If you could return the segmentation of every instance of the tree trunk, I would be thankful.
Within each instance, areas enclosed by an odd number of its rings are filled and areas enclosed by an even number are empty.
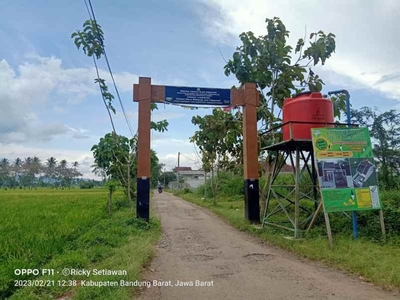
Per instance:
[[[112,198],[112,192],[110,189],[109,193],[108,206],[108,211],[111,216],[111,212]]]

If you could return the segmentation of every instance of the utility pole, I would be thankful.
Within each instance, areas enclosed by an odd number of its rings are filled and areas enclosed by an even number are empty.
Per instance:
[[[180,152],[178,152],[178,161],[177,174],[178,188],[180,187],[179,177],[179,173],[180,159]]]
[[[166,168],[164,168],[164,185],[163,185],[165,189],[165,176]]]

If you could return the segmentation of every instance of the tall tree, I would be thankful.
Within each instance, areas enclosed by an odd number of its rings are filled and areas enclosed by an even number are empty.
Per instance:
[[[199,126],[199,128],[191,138],[191,142],[194,142],[199,148],[202,154],[203,168],[209,173],[211,170],[216,161],[219,167],[241,173],[242,157],[242,115],[239,110],[233,114],[225,112],[219,109],[214,109],[211,115],[207,115],[203,117],[199,116],[194,116],[192,119],[192,123]]]
[[[57,180],[59,185],[63,188],[67,186],[70,186],[70,181],[71,175],[72,175],[70,171],[67,167],[68,162],[64,159],[62,159],[56,168]]]
[[[94,171],[104,173],[107,179],[113,179],[119,181],[121,186],[123,186],[127,195],[130,200],[135,194],[135,183],[134,178],[136,178],[135,173],[135,162],[133,158],[136,152],[136,138],[130,139],[130,140],[126,137],[116,134],[114,132],[106,134],[102,139],[101,137],[98,144],[94,145],[91,149],[93,153],[95,165]]]
[[[32,187],[35,177],[33,165],[33,158],[31,157],[27,157],[22,164],[21,170],[22,168],[21,184],[25,187],[27,187],[32,188]]]
[[[397,183],[394,176],[400,176],[400,114],[393,110],[381,113],[378,108],[363,107],[358,110],[354,109],[351,110],[352,121],[368,128],[369,130],[373,145],[374,156],[378,161],[380,179],[386,188],[391,188],[398,187],[398,181]]]
[[[131,196],[134,196],[135,186],[136,186],[137,158],[137,142],[136,138],[131,139],[114,133],[109,133],[100,139],[99,143],[95,145],[91,148],[95,162],[93,171],[99,174],[104,174],[107,178],[105,179],[114,179],[119,181],[121,186],[125,188],[127,193],[131,190]],[[155,152],[151,149],[151,166],[152,186],[156,185],[160,173],[160,169],[157,156]],[[127,173],[130,176],[126,176]]]
[[[79,162],[78,161],[74,161],[72,164],[73,172],[72,181],[74,181],[77,179],[75,178],[79,176],[78,174],[79,172],[77,171],[79,166]]]
[[[40,158],[39,158],[36,156],[34,156],[32,162],[32,166],[33,172],[36,179],[35,181],[37,187],[40,183],[41,185],[42,178],[42,174],[44,170],[44,167],[42,166]],[[36,178],[37,175],[38,178]]]
[[[241,84],[248,83],[255,83],[261,93],[258,117],[265,129],[280,120],[276,115],[275,106],[282,108],[284,99],[302,91],[307,88],[311,91],[321,91],[324,83],[311,68],[319,63],[323,65],[336,49],[335,35],[331,33],[325,34],[322,30],[310,34],[308,41],[305,37],[299,39],[293,53],[293,47],[286,44],[289,33],[282,21],[278,17],[266,20],[267,35],[256,37],[253,32],[243,32],[240,36],[242,45],[236,48],[232,58],[224,67],[226,76],[233,74]],[[298,56],[292,61],[292,55]],[[309,46],[305,48],[307,41]],[[338,101],[344,101],[341,97]]]
[[[286,43],[290,33],[282,21],[276,17],[272,19],[266,19],[266,34],[258,37],[251,31],[240,34],[241,45],[237,47],[232,57],[224,66],[225,76],[234,75],[239,82],[241,86],[246,83],[255,83],[260,93],[260,105],[257,111],[257,119],[261,132],[281,124],[280,114],[284,99],[292,96],[307,89],[314,92],[321,91],[324,83],[312,68],[319,64],[324,65],[334,52],[336,47],[335,35],[331,33],[326,34],[322,31],[313,32],[308,37],[300,38],[294,48]],[[242,117],[240,111],[236,112],[232,122],[223,130],[220,126],[226,122],[227,116],[214,110],[213,115],[202,117],[198,116],[192,119],[193,123],[199,125],[200,129],[191,139],[201,148],[202,146],[203,166],[206,170],[212,161],[220,157],[236,156],[238,161],[243,156],[242,139]],[[274,132],[273,136],[259,135],[259,148],[275,142],[279,132]],[[336,115],[339,116],[341,110],[345,110],[345,102],[343,97],[338,97],[333,99]],[[212,140],[212,146],[208,146],[202,140]],[[229,137],[220,133],[225,131],[229,133]]]
[[[53,157],[51,157],[46,160],[46,165],[45,174],[47,178],[51,180],[51,183],[55,186],[57,182],[56,181],[57,174],[56,169],[57,163],[57,159]]]
[[[20,179],[22,170],[22,162],[21,158],[17,157],[14,162],[12,168],[14,175],[12,181],[13,181],[12,186],[16,186],[20,183]]]
[[[2,158],[0,161],[0,187],[3,186],[8,186],[9,184],[10,175],[11,171],[10,164],[9,160],[6,158]]]

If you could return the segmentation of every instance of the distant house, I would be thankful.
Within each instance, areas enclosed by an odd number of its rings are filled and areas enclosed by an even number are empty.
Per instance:
[[[177,178],[179,178],[179,181],[183,180],[183,184],[177,184],[179,183],[177,181],[171,182],[170,181],[169,188],[174,189],[181,187],[196,188],[205,182],[205,175],[204,171],[198,170],[192,170],[191,167],[176,167],[172,170],[177,174]]]
[[[190,171],[193,169],[190,167],[180,167],[182,166],[173,168],[173,172],[178,173],[176,172],[185,171]]]

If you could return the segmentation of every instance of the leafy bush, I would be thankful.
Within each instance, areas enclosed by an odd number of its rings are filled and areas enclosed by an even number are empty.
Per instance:
[[[186,194],[192,193],[192,190],[186,187],[183,189],[183,193]]]
[[[382,190],[381,196],[385,221],[385,226],[388,238],[392,243],[400,244],[400,192],[396,190]],[[242,176],[223,171],[219,171],[219,176],[214,178],[217,187],[216,192],[216,196],[220,196],[231,199],[229,201],[243,201],[244,195],[244,182]],[[382,236],[378,211],[371,211],[357,212],[359,232],[360,237],[376,241],[381,241]],[[352,228],[352,220],[342,213],[331,213],[330,216],[332,231],[334,234],[341,233],[351,234]],[[209,199],[213,197],[211,186],[211,178],[206,183],[198,187],[194,192],[198,195]],[[317,235],[326,233],[325,223],[323,214],[319,214],[316,221],[315,226],[310,235]],[[310,192],[312,188],[312,183],[310,177],[306,171],[302,177],[300,187],[301,193],[306,194]],[[294,185],[294,178],[293,174],[280,174],[274,182],[275,185]],[[275,191],[282,195],[286,196],[293,187],[282,187],[275,187]],[[259,186],[261,192],[267,179],[265,175],[264,176],[259,179]],[[308,206],[312,211],[314,204],[310,201],[303,201],[302,204]],[[350,211],[346,215],[351,216]],[[260,199],[261,204],[263,199]]]
[[[94,186],[93,182],[89,181],[81,181],[79,187],[82,189],[90,189],[94,187]]]

